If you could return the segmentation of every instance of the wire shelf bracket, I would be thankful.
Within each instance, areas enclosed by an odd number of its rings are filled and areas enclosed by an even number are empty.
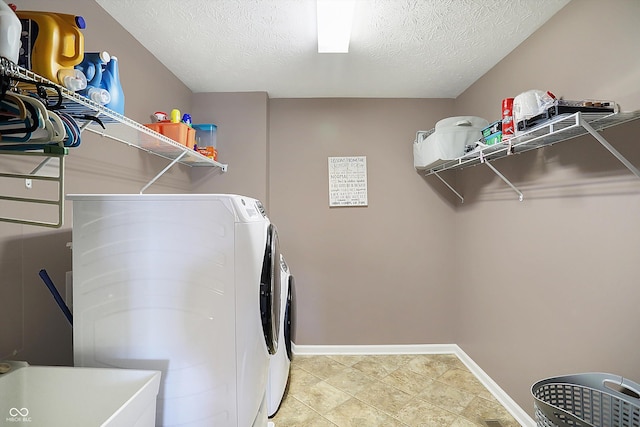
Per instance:
[[[461,203],[464,203],[464,197],[457,191],[447,182],[436,172],[432,173],[444,184],[460,199]]]
[[[581,116],[579,116],[579,121],[581,126],[590,134],[605,148],[636,176],[636,177],[640,178],[640,170],[636,167],[630,162],[618,151],[598,132]]]
[[[519,197],[519,201],[522,202],[524,198],[523,193],[516,187],[501,173],[489,162],[487,161],[483,161],[483,163],[487,165],[492,171],[510,187],[517,193]]]

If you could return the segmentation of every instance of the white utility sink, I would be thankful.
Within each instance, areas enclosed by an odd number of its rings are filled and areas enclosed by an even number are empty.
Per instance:
[[[23,362],[2,362],[0,372],[9,368],[8,372],[0,375],[0,426],[35,427],[149,427],[155,426],[156,400],[160,383],[160,372],[141,370],[45,366],[30,366]]]

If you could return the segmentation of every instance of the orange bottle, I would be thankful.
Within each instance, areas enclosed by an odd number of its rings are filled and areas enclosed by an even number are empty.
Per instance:
[[[56,83],[63,84],[62,78],[58,74],[60,70],[71,70],[83,60],[84,54],[84,36],[80,30],[87,28],[84,19],[80,16],[50,12],[28,11],[17,10],[16,15],[20,18],[23,30],[22,45],[23,52],[19,61],[20,65]]]

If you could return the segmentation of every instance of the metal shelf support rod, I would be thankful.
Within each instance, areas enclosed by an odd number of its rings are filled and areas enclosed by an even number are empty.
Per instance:
[[[464,199],[462,195],[461,195],[447,182],[436,172],[433,172],[433,174],[453,192],[461,201],[461,203],[464,203]]]
[[[523,194],[503,175],[492,165],[491,166],[490,162],[484,161],[485,164],[499,177],[516,192],[519,196],[519,201],[523,201]]]
[[[584,120],[580,114],[580,118],[579,118],[581,126],[585,128],[596,140],[612,154],[637,177],[640,178],[640,170],[632,164],[619,152],[598,132],[585,120]]]
[[[47,157],[35,168],[31,171],[30,175],[34,175],[40,171],[52,158],[53,157]]]
[[[36,175],[35,176],[33,172],[29,174],[6,173],[0,173],[0,177],[6,178],[29,179],[47,181],[54,181],[58,182],[60,177],[46,176],[40,176]]]
[[[168,170],[175,164],[184,156],[185,156],[187,152],[183,150],[183,152],[161,171],[150,181],[140,190],[140,194],[141,194],[158,179]]]

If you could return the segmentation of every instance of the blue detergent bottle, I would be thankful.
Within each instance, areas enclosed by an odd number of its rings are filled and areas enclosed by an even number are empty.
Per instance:
[[[85,75],[87,79],[87,85],[90,86],[99,87],[101,82],[103,70],[110,59],[110,55],[105,51],[100,52],[85,52],[83,60],[80,64],[76,65],[75,68],[81,70]]]
[[[124,115],[124,108],[125,98],[119,78],[118,61],[117,57],[111,56],[111,60],[107,63],[103,72],[100,87],[106,90],[110,96],[110,101],[104,106],[120,114]]]
[[[75,67],[77,69],[83,72],[87,79],[87,88],[79,92],[79,93],[99,104],[103,105],[107,104],[111,101],[111,97],[108,91],[101,86],[103,71],[111,57],[105,50],[101,52],[85,52],[83,61]]]

